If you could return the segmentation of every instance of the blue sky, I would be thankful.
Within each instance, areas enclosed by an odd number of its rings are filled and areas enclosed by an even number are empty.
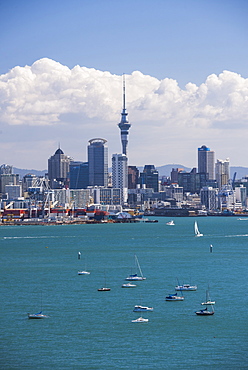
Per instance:
[[[65,153],[77,160],[86,160],[87,141],[93,137],[104,136],[108,141],[110,156],[121,149],[118,127],[122,102],[121,76],[124,72],[127,76],[127,108],[131,124],[129,146],[129,162],[133,165],[179,163],[191,167],[196,166],[197,146],[206,145],[216,152],[216,158],[229,158],[232,165],[248,166],[245,138],[247,131],[247,112],[248,2],[241,0],[234,1],[224,0],[207,1],[199,0],[132,0],[121,1],[99,0],[42,1],[30,0],[0,0],[0,41],[1,45],[0,74],[4,83],[0,87],[2,102],[0,120],[0,135],[2,163],[8,163],[18,167],[44,169],[47,165],[47,159],[54,153],[59,141]],[[67,74],[77,65],[86,69],[79,72],[82,85],[93,86],[93,90],[86,89],[81,97],[76,100],[75,96],[80,89],[73,84],[74,79]],[[60,103],[64,98],[63,89],[69,90],[73,92],[73,100]],[[40,85],[30,85],[36,74],[39,61]],[[30,67],[35,63],[31,77],[27,77],[25,66]],[[65,74],[70,82],[59,86],[57,92],[58,81],[65,80]],[[58,72],[54,81],[54,62],[58,62]],[[195,100],[194,111],[189,114],[191,100]],[[36,115],[28,106],[36,106]],[[155,114],[161,109],[161,119]],[[189,83],[197,87],[185,88]],[[35,95],[41,85],[45,87]],[[86,107],[80,111],[76,105]],[[103,87],[108,92],[108,96],[104,95]],[[105,71],[111,75],[101,75]],[[54,101],[57,94],[59,101]],[[223,71],[231,72],[223,75]]]

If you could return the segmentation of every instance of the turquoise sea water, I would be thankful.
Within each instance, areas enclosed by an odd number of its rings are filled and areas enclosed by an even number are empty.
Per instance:
[[[167,218],[159,218],[157,223],[38,226],[0,226],[1,280],[1,314],[0,369],[180,369],[247,369],[248,332],[247,299],[248,264],[247,260],[248,240],[248,220],[241,221],[234,217],[198,217],[198,226],[204,237],[195,238],[193,232],[194,218],[174,218],[175,226],[166,226]],[[120,288],[126,276],[134,271],[134,254],[137,254],[146,281],[137,282],[137,287],[130,289]],[[194,292],[184,292],[185,300],[180,302],[165,302],[165,296],[173,292],[178,279],[180,283],[196,284],[199,288]],[[197,317],[193,311],[201,308],[209,285],[211,298],[216,301],[214,315],[209,317]],[[142,317],[149,318],[149,323],[131,323],[141,314],[133,312],[135,303],[155,307],[153,312],[142,313]],[[43,312],[51,317],[44,320],[27,320],[27,313],[39,312],[42,298]],[[78,270],[85,269],[85,264],[91,275],[77,275]],[[97,292],[104,284],[106,276],[106,286],[112,289],[108,292]],[[210,254],[210,244],[214,246]],[[78,261],[79,250],[82,257]]]

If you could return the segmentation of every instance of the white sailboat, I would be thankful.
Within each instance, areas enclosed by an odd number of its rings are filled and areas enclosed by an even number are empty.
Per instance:
[[[203,236],[202,232],[201,234],[198,228],[197,220],[196,222],[195,220],[194,226],[195,236],[198,237]]]
[[[211,301],[209,291],[209,287],[208,290],[206,292],[206,298],[205,302],[202,302],[201,305],[211,305],[211,306],[215,304],[215,301]]]
[[[81,271],[78,271],[78,275],[89,275],[90,273],[91,272],[87,271],[86,266],[86,262],[85,265],[85,269]]]
[[[135,262],[137,268],[138,268],[140,275],[139,277],[137,273],[129,275],[125,280],[128,281],[141,281],[146,279],[143,275],[138,259],[136,255],[135,256]]]
[[[32,314],[28,313],[27,316],[28,314],[28,319],[42,319],[49,318],[49,316],[42,313],[42,292],[41,295],[41,311],[38,313]]]

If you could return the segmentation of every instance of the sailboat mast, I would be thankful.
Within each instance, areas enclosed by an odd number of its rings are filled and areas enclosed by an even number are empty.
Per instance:
[[[142,278],[143,278],[143,274],[140,266],[138,260],[137,256],[135,254],[135,258],[138,268],[139,268],[139,272],[140,272]]]

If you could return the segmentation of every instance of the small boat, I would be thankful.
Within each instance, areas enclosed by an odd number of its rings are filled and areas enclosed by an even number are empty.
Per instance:
[[[193,291],[197,290],[197,286],[196,285],[184,284],[182,285],[177,285],[175,288],[176,291]]]
[[[150,320],[140,317],[138,319],[134,320],[131,321],[134,323],[147,322]]]
[[[198,225],[196,221],[195,222],[194,227],[195,235],[196,237],[200,237],[204,235],[201,233],[200,232],[198,228]]]
[[[207,316],[212,315],[214,314],[214,310],[212,308],[212,311],[209,311],[207,307],[206,308],[201,310],[195,311],[196,315]]]
[[[171,225],[169,226],[175,225],[174,221],[172,220],[168,222],[167,221],[166,225]]]
[[[209,293],[209,288],[206,292],[206,301],[201,303],[201,305],[211,305],[211,306],[215,304],[215,301],[211,301]]]
[[[125,283],[127,284],[122,284],[122,288],[131,288],[136,287],[136,285],[131,283]]]
[[[183,301],[184,299],[184,297],[182,296],[178,296],[176,292],[175,294],[170,294],[167,296],[165,298],[166,301]]]
[[[90,273],[91,272],[87,271],[86,265],[88,264],[85,262],[85,269],[81,271],[78,271],[78,275],[89,275]],[[81,253],[79,252],[80,253],[79,258],[80,260],[81,256]]]
[[[98,291],[109,291],[112,289],[107,287],[106,286],[106,275],[104,276],[105,282],[104,287],[98,289]]]
[[[139,305],[135,305],[133,311],[134,312],[149,311],[153,311],[153,307],[148,307]]]
[[[146,280],[146,278],[144,277],[141,269],[140,266],[137,256],[135,254],[135,262],[136,266],[139,270],[140,275],[139,277],[137,273],[129,275],[125,280],[128,281],[139,281]]]
[[[42,311],[38,312],[40,313],[33,314],[29,314],[28,312],[28,318],[31,319],[44,319],[50,317],[47,315],[42,314]]]

